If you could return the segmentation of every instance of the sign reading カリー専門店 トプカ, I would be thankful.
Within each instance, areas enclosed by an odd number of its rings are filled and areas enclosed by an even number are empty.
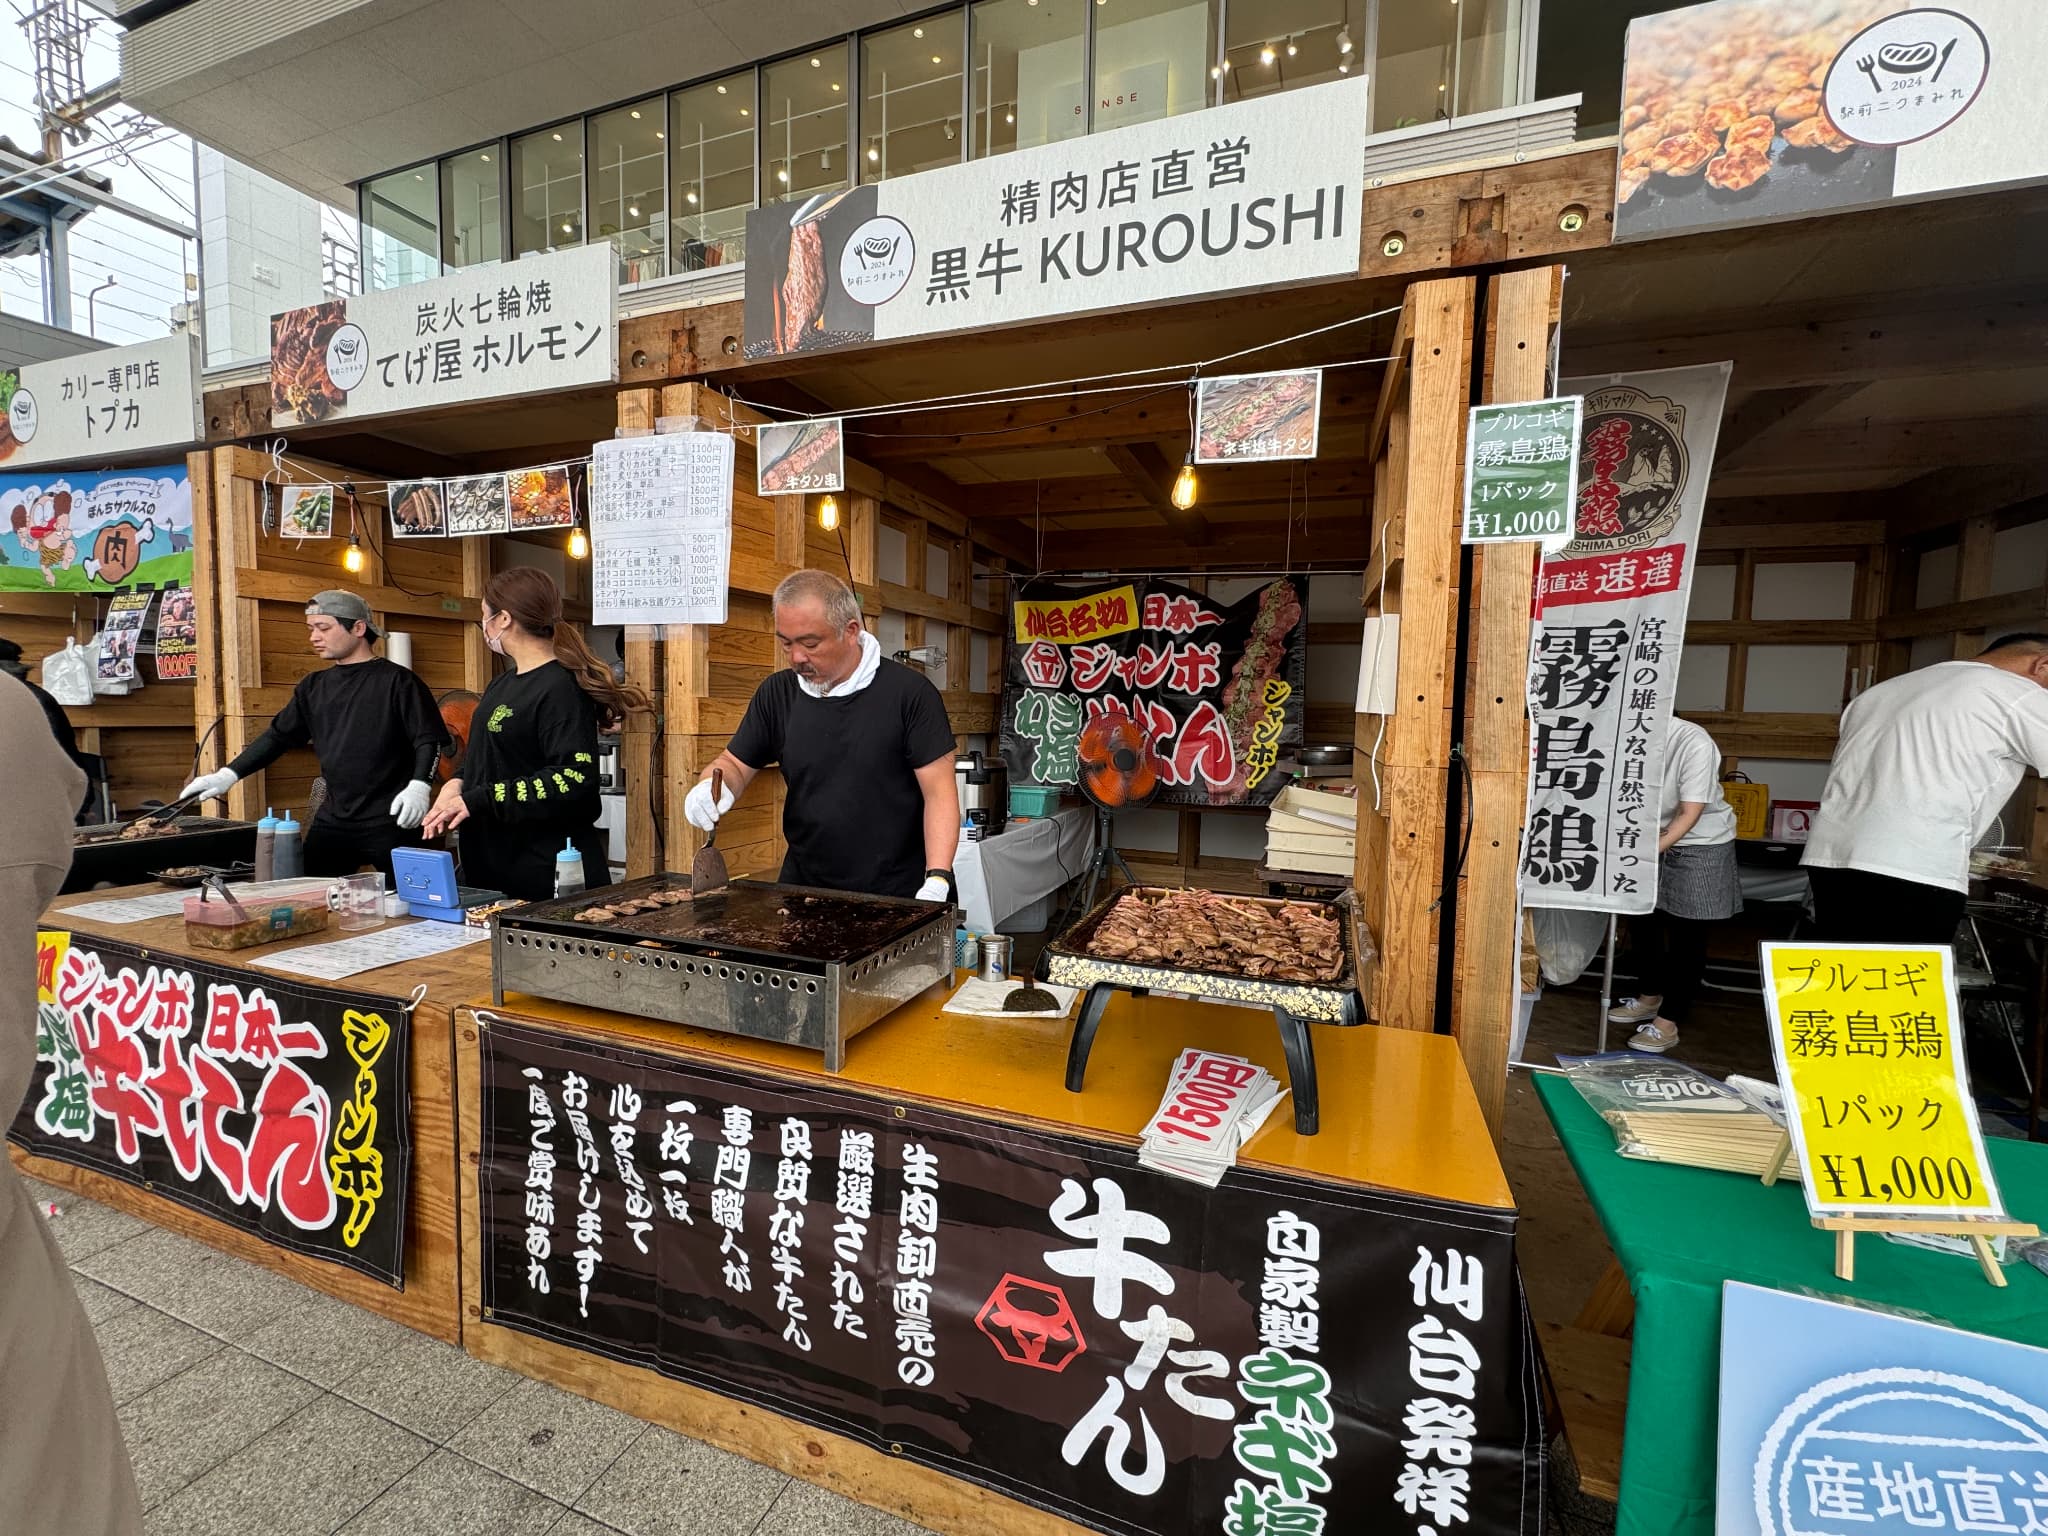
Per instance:
[[[1618,241],[1798,218],[2048,179],[2048,139],[2036,131],[2042,73],[2048,62],[2048,8],[2038,0],[1944,0],[1940,5],[1914,5],[1895,0],[1715,0],[1633,20],[1628,30],[1614,227]]]
[[[343,993],[141,950],[118,941],[58,930],[38,934],[35,1063],[28,1091],[6,1134],[26,1151],[127,1182],[292,1251],[341,1264],[401,1288],[411,1148],[408,1078],[410,1010],[402,1000]]]
[[[612,246],[601,244],[472,268],[426,282],[338,298],[274,315],[271,322],[272,425],[280,427],[599,385],[617,381],[617,279]]]
[[[79,463],[96,466],[120,455],[188,445],[201,437],[196,334],[189,333],[0,371],[0,471],[28,470],[37,466]]]
[[[1359,266],[1358,206],[1367,109],[1367,82],[1360,77],[1150,121],[759,209],[748,216],[744,353],[751,358],[955,331],[1349,275]]]

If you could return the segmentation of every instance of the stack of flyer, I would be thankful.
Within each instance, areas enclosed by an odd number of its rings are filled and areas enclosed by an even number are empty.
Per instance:
[[[1235,1163],[1239,1149],[1258,1131],[1284,1092],[1270,1073],[1242,1057],[1187,1049],[1178,1057],[1163,1098],[1142,1134],[1139,1161],[1145,1167],[1214,1187]]]

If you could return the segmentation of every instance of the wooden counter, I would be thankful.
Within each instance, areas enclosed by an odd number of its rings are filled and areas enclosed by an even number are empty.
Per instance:
[[[453,1017],[458,1002],[489,993],[489,946],[481,945],[359,974],[335,986],[404,999],[422,985],[428,992],[411,1016],[409,1073],[412,1155],[406,1222],[403,1291],[337,1264],[293,1252],[133,1184],[67,1163],[31,1156],[10,1143],[9,1152],[22,1171],[269,1269],[450,1343],[460,1343],[461,1327],[457,1160],[455,1139]],[[236,952],[201,949],[187,943],[181,917],[116,924],[67,915],[68,908],[102,900],[161,892],[164,887],[152,885],[63,896],[44,917],[44,927],[118,941],[156,953],[247,973],[255,984],[307,980],[247,966],[250,960],[308,944],[330,943],[353,935],[330,931]]]
[[[512,995],[501,1009],[482,1004],[457,1010],[456,1030],[463,1177],[464,1347],[472,1354],[782,1470],[942,1533],[1065,1536],[1086,1529],[1057,1515],[878,1447],[663,1374],[494,1322],[485,1315],[480,1174],[483,1034],[502,1025],[547,1031],[580,1043],[635,1048],[686,1063],[765,1077],[785,1091],[807,1087],[876,1097],[899,1119],[907,1102],[1128,1147],[1156,1108],[1174,1056],[1190,1045],[1249,1057],[1286,1081],[1281,1048],[1270,1012],[1120,994],[1110,1006],[1082,1095],[1066,1093],[1062,1079],[1072,1019],[986,1019],[944,1014],[949,985],[934,988],[850,1041],[845,1072],[827,1075],[814,1052]],[[1455,1042],[1446,1036],[1365,1026],[1317,1029],[1324,1114],[1320,1136],[1299,1136],[1284,1100],[1240,1157],[1241,1165],[1326,1185],[1355,1185],[1491,1209],[1511,1222],[1512,1198]]]

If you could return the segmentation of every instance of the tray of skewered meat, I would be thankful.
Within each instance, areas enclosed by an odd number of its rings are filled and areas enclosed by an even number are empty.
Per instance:
[[[948,905],[736,879],[721,893],[691,898],[688,874],[664,873],[503,912],[492,922],[493,998],[516,993],[822,1050],[828,1071],[841,1069],[847,1039],[951,974],[951,937],[958,913]]]
[[[1166,991],[1221,998],[1255,1007],[1282,1007],[1299,1017],[1325,1023],[1354,1024],[1362,1018],[1348,911],[1337,903],[1244,896],[1194,889],[1132,887],[1117,892],[1047,946],[1041,969],[1049,982],[1085,988],[1102,983],[1138,991]]]
[[[75,828],[72,866],[62,887],[65,893],[142,883],[153,878],[155,871],[178,866],[225,866],[253,860],[256,832],[254,823],[192,814],[163,817],[145,815],[133,821]]]

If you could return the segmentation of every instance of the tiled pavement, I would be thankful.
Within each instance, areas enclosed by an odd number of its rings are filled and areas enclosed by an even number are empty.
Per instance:
[[[114,1210],[30,1181],[37,1202],[60,1209],[52,1221],[104,1358],[152,1536],[701,1536],[923,1536],[919,1528],[756,1464],[472,1358],[458,1350]]]

